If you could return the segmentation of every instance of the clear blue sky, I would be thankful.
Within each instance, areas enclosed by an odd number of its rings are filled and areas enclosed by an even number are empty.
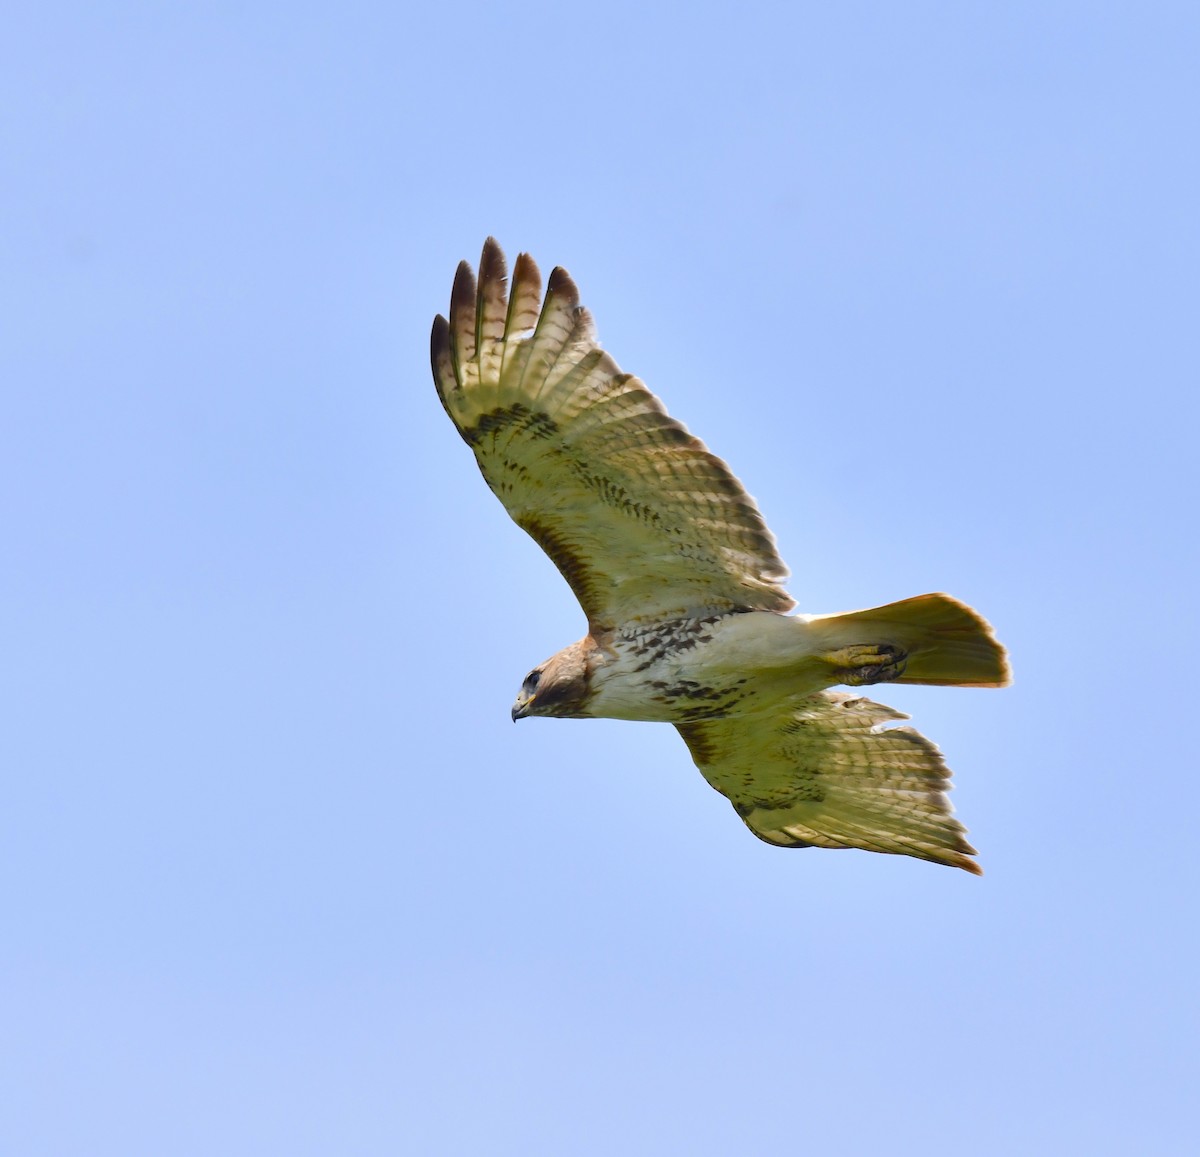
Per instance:
[[[1195,1140],[1196,1038],[1196,408],[1200,249],[1200,17],[1194,4],[488,5],[24,4],[7,13],[0,51],[0,504],[0,1151],[17,1155],[791,1153],[1184,1154]],[[437,402],[428,371],[428,325],[447,305],[454,267],[489,235],[574,273],[607,347],[738,471],[776,532],[802,610],[832,612],[944,589],[980,607],[1011,650],[1018,683],[1008,692],[881,689],[945,750],[985,878],[891,857],[775,850],[751,838],[666,726],[509,720],[509,705],[527,668],[583,632],[582,614],[547,559],[503,514]]]

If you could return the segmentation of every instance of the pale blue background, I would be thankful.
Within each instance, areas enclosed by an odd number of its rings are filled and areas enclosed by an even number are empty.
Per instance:
[[[13,5],[0,40],[0,484],[4,511],[0,583],[0,1152],[23,1155],[299,1154],[1190,1153],[1195,1145],[1197,684],[1195,477],[1200,175],[1200,21],[1195,4],[331,5],[208,4]],[[774,850],[751,838],[666,726],[508,721],[509,704],[526,669],[582,632],[582,616],[554,569],[505,517],[437,403],[426,360],[430,318],[447,305],[454,267],[490,234],[574,273],[609,348],[739,472],[775,529],[803,610],[833,612],[942,588],[982,608],[1012,651],[1018,684],[1006,693],[883,688],[944,750],[957,774],[956,804],[982,854],[984,879],[888,856]]]

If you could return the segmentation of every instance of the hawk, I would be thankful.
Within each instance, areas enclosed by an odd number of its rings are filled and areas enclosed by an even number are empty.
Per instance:
[[[788,614],[795,605],[782,585],[788,574],[757,506],[725,463],[667,413],[657,397],[602,350],[570,274],[558,267],[551,274],[543,302],[539,269],[526,253],[517,257],[510,286],[503,252],[491,237],[483,247],[478,279],[465,260],[457,269],[448,316],[434,319],[431,346],[433,375],[443,407],[472,451],[489,486],[515,521],[550,556],[587,615],[588,634],[529,671],[512,708],[512,719],[539,716],[671,722],[709,783],[727,798],[752,832],[770,844],[785,847],[855,848],[909,856],[982,873],[947,798],[950,772],[936,747],[910,727],[889,726],[906,714],[833,686],[859,687],[882,682],[999,688],[1010,681],[1006,655],[986,621],[968,606],[942,593],[927,594],[867,610],[831,615]]]

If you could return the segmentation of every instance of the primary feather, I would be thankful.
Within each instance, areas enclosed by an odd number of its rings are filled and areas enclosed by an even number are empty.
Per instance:
[[[504,258],[491,238],[484,247],[478,283],[465,261],[456,275],[449,320],[435,320],[432,343],[434,373],[442,403],[476,457],[484,477],[516,522],[540,544],[572,587],[594,629],[610,628],[631,620],[731,609],[788,610],[794,604],[779,584],[787,573],[758,509],[727,466],[667,414],[659,401],[635,376],[624,374],[597,344],[590,315],[579,304],[578,290],[565,270],[554,269],[540,314],[535,310],[541,282],[536,265],[524,254],[517,260],[511,294],[507,293]]]

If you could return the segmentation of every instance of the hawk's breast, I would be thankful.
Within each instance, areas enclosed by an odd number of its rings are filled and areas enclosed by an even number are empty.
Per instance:
[[[745,714],[766,707],[782,696],[804,691],[806,664],[814,667],[813,691],[823,684],[812,663],[804,621],[768,612],[740,612],[683,618],[649,624],[631,624],[607,639],[609,658],[593,671],[588,711],[594,717],[679,723]]]

